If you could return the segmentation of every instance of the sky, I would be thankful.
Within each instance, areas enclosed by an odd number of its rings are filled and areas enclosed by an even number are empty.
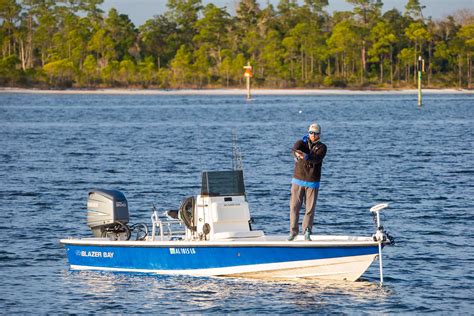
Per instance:
[[[127,14],[136,26],[142,25],[147,20],[151,18],[155,15],[162,14],[166,9],[167,0],[104,0],[102,8],[106,13],[111,7],[116,8],[121,14]],[[474,0],[420,0],[421,4],[426,6],[423,12],[425,17],[431,16],[435,19],[440,19],[460,9],[467,9],[474,10]],[[235,5],[239,0],[202,0],[203,4],[212,3],[219,7],[227,7],[228,13],[235,14]],[[353,7],[344,0],[329,0],[328,12],[346,10],[351,10]],[[396,8],[403,12],[407,0],[383,0],[383,12]],[[267,1],[275,5],[280,1],[277,0],[260,0],[262,7],[266,7]]]

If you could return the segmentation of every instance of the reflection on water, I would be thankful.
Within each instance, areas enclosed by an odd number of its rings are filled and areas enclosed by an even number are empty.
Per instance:
[[[67,285],[75,288],[77,293],[80,297],[93,297],[95,301],[109,301],[120,302],[121,310],[128,311],[130,306],[135,306],[140,303],[141,311],[152,311],[158,301],[161,307],[168,311],[174,310],[184,312],[249,312],[258,308],[270,300],[278,302],[278,306],[274,309],[282,312],[301,311],[316,309],[331,309],[348,299],[366,304],[370,301],[381,303],[390,298],[390,286],[380,287],[377,283],[365,281],[350,282],[338,281],[296,279],[292,280],[259,280],[239,278],[227,278],[214,277],[210,278],[179,276],[159,276],[146,274],[115,273],[87,271],[69,271],[62,274],[62,281]],[[133,293],[140,293],[140,302],[136,301],[137,297]],[[268,311],[273,310],[267,306],[263,309]],[[133,295],[133,302],[129,299]]]

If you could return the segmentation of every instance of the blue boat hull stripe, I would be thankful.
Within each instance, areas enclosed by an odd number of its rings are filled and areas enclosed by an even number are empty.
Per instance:
[[[286,247],[129,247],[69,245],[66,244],[70,265],[82,266],[140,270],[182,270],[219,268],[261,264],[280,263],[296,261],[326,259],[378,254],[378,246],[336,247],[306,247],[302,248]]]

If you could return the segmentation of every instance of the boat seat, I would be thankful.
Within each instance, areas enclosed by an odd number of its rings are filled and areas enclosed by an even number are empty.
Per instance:
[[[263,237],[265,232],[258,230],[255,231],[247,231],[227,232],[222,232],[213,234],[212,239],[228,239],[247,238],[254,238]]]

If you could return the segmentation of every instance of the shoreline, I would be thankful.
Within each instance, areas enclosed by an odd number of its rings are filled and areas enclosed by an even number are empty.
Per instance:
[[[0,94],[16,93],[27,94],[66,94],[117,95],[244,95],[248,92],[244,89],[171,89],[167,90],[155,89],[86,89],[47,90],[19,88],[8,88],[0,87]],[[366,90],[332,89],[252,89],[252,95],[378,95],[409,95],[418,93],[417,89]],[[424,89],[422,94],[462,94],[467,95],[474,94],[474,90],[460,89],[449,88],[451,89]]]

